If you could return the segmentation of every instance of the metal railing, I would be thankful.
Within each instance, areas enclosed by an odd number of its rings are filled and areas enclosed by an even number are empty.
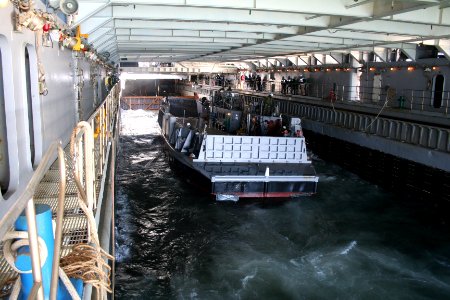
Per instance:
[[[233,88],[247,91],[251,91],[290,96],[304,96],[327,102],[336,102],[356,104],[368,104],[376,106],[399,109],[406,111],[425,111],[447,115],[450,114],[450,91],[442,91],[442,98],[440,102],[435,104],[433,100],[435,94],[430,90],[396,89],[388,87],[383,88],[379,88],[371,86],[352,86],[329,83],[308,83],[286,84],[284,87],[280,82],[272,81],[268,81],[265,85],[261,85],[261,89],[251,85],[243,84],[235,84]],[[186,90],[200,91],[204,94],[210,94],[209,86],[195,87],[185,86]],[[214,91],[217,87],[212,88]]]
[[[129,109],[136,110],[134,109],[153,110],[159,110],[160,105],[163,98],[162,96],[125,96],[121,98],[121,107],[124,109]]]
[[[351,86],[327,84],[312,85],[310,89],[313,96],[328,101],[343,102],[369,104],[379,106],[384,106],[392,108],[397,108],[402,110],[417,111],[425,111],[437,113],[441,113],[446,115],[449,113],[450,99],[450,91],[442,91],[442,97],[440,103],[434,103],[433,99],[434,93],[430,90],[425,90],[403,89],[400,90],[389,87],[385,88],[369,86]]]
[[[77,192],[87,195],[88,208],[93,211],[96,205],[95,196],[98,189],[100,175],[105,173],[104,163],[109,152],[108,145],[109,141],[114,135],[119,105],[120,84],[116,84],[105,99],[86,122],[82,122],[83,130],[74,131],[75,141],[72,152],[77,158],[74,162],[74,177],[80,178],[82,189]],[[67,162],[60,141],[51,144],[25,188],[17,197],[10,197],[8,201],[14,201],[13,205],[9,206],[7,212],[0,221],[0,236],[1,240],[12,227],[15,221],[25,208],[28,224],[28,236],[30,247],[34,284],[32,298],[43,299],[42,277],[40,266],[40,251],[38,245],[38,237],[36,229],[36,215],[34,209],[34,201],[33,197],[40,183],[48,172],[57,156],[59,163],[59,170],[60,174],[57,222],[55,241],[55,259],[59,260],[62,229],[62,217],[64,209],[61,205],[64,201],[66,190],[65,172]],[[52,279],[52,300],[55,296],[57,279]],[[85,138],[81,139],[83,131],[91,132],[91,140]],[[52,274],[58,274],[59,264],[54,264]],[[4,203],[0,202],[1,210]]]

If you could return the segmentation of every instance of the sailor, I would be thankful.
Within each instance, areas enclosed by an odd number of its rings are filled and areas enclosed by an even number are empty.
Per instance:
[[[298,93],[299,79],[296,77],[295,76],[292,80],[291,86],[292,84],[291,92],[293,95],[297,95]]]
[[[290,135],[290,131],[285,127],[287,126],[283,126],[282,128],[282,132],[281,132],[283,137],[289,137]]]
[[[261,83],[261,76],[259,75],[257,75],[256,80],[256,89],[257,91],[261,91],[262,90]]]
[[[271,116],[274,112],[274,104],[272,96],[272,94],[269,94],[268,96],[263,99],[263,114],[267,116]]]
[[[259,122],[257,118],[255,117],[253,117],[251,121],[250,128],[250,135],[257,136],[259,136],[261,133],[261,127]]]
[[[286,80],[284,76],[282,76],[281,83],[281,92],[282,94],[286,94],[286,84],[287,84]]]
[[[292,94],[292,80],[291,76],[288,76],[287,80],[286,81],[286,93],[288,93]]]
[[[273,120],[269,120],[267,126],[267,135],[270,136],[276,136],[277,132],[276,131],[276,126]]]
[[[264,76],[262,80],[262,91],[265,91],[267,88],[267,75],[264,75]]]
[[[111,85],[112,81],[111,77],[111,73],[107,73],[107,76],[105,78],[105,86],[108,91],[110,90],[112,86]]]
[[[306,95],[306,80],[303,75],[300,75],[300,80],[299,78],[300,86],[300,94],[304,96]]]
[[[296,137],[303,137],[303,133],[301,129],[298,129],[295,134]]]

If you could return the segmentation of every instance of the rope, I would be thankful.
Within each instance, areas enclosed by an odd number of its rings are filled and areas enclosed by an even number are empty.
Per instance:
[[[86,244],[80,244],[73,247],[72,252],[63,258],[61,260],[61,266],[64,271],[69,277],[78,278],[82,280],[86,283],[90,283],[98,289],[103,288],[110,293],[112,293],[111,287],[111,281],[109,276],[111,268],[107,263],[107,259],[113,259],[113,257],[103,251],[99,253],[96,248]]]
[[[109,278],[111,269],[108,264],[105,263],[105,259],[113,261],[114,257],[110,255],[101,248],[99,240],[94,216],[92,212],[86,205],[86,195],[80,181],[75,173],[74,174],[75,182],[80,193],[80,198],[77,200],[81,208],[86,215],[91,234],[92,241],[95,247],[85,244],[79,244],[73,248],[74,255],[72,253],[61,259],[61,264],[62,268],[67,274],[71,274],[73,277],[82,279],[85,283],[90,283],[99,290],[100,294],[103,295],[105,290],[110,293],[113,291],[110,288],[111,282]],[[80,253],[80,250],[87,251],[89,252],[85,255]]]
[[[18,299],[21,289],[21,281],[19,276],[15,281],[14,285],[12,289],[12,291],[9,298],[10,300],[14,300]]]
[[[6,281],[2,282],[2,286],[0,288],[0,299],[7,299],[8,294],[9,295],[9,299],[12,300],[13,300],[12,296],[11,296],[14,291],[15,286],[19,277],[18,275],[14,274],[12,278],[7,279]],[[19,293],[20,291],[20,285],[19,287]]]
[[[99,297],[103,299],[106,292],[112,293],[110,276],[111,272],[111,267],[107,264],[108,260],[114,261],[114,257],[107,253],[101,248],[94,215],[91,208],[88,207],[88,197],[79,177],[76,168],[73,168],[73,177],[79,193],[78,204],[86,216],[88,223],[88,227],[92,243],[92,246],[87,244],[81,244],[74,246],[71,253],[61,259],[61,268],[68,276],[81,279],[86,283],[92,284],[99,292]],[[76,161],[77,157],[75,148],[75,142],[77,134],[84,128],[89,135],[93,135],[90,125],[86,122],[81,122],[73,131],[71,141],[71,151],[73,162],[73,166],[76,166]],[[90,151],[90,146],[89,148],[85,150]]]
[[[29,1],[15,0],[11,0],[11,1],[16,9],[19,9],[21,11],[26,11],[30,10],[33,6],[34,5],[33,1]]]
[[[368,128],[372,126],[373,123],[377,120],[379,116],[387,105],[388,104],[388,100],[387,97],[383,105],[373,121],[363,130],[366,131],[367,131]]]
[[[59,276],[67,288],[73,299],[79,299],[76,291],[67,276],[80,279],[87,283],[91,283],[99,292],[96,294],[102,299],[106,296],[106,292],[112,293],[111,284],[111,268],[108,264],[108,261],[114,261],[114,257],[107,253],[101,248],[95,219],[92,209],[88,207],[88,198],[85,190],[79,178],[75,167],[72,165],[72,175],[79,192],[78,203],[86,216],[91,237],[92,245],[84,244],[80,244],[75,246],[70,254],[62,258],[60,263]],[[16,272],[21,273],[31,273],[33,270],[21,271],[16,268],[14,263],[16,250],[21,247],[29,244],[28,239],[28,233],[24,231],[7,232],[3,238],[4,244],[3,250],[5,259]],[[71,150],[74,165],[76,165],[77,156],[75,152],[74,140],[80,129],[83,127],[92,135],[90,125],[86,122],[82,122],[74,130],[72,136]],[[41,268],[44,264],[48,256],[48,250],[42,238],[38,237],[39,251],[41,258]],[[15,283],[14,288],[20,290],[20,279]],[[88,142],[88,147],[87,151],[91,151],[93,144]]]
[[[15,258],[17,255],[17,250],[21,247],[29,245],[28,232],[24,231],[11,231],[6,233],[3,239],[4,243],[3,250],[5,259],[14,271],[18,273],[31,273],[32,269],[25,271],[19,270],[15,265]],[[41,237],[38,237],[39,251],[40,255],[41,267],[44,265],[48,256],[48,250],[46,245],[44,241]]]
[[[44,65],[43,67],[41,56],[41,52],[43,33],[43,31],[44,30],[40,29],[35,31],[36,49],[36,54],[38,71],[39,93],[42,95],[46,96],[48,93],[48,91],[46,83]]]

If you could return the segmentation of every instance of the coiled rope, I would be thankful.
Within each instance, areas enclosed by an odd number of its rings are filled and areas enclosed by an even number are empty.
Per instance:
[[[108,259],[114,259],[110,255],[102,251],[99,253],[96,248],[86,244],[79,244],[74,246],[71,253],[61,259],[60,264],[67,276],[83,280],[83,282],[91,284],[98,289],[104,288],[107,292],[112,293],[111,286],[111,281],[110,277],[111,269],[107,262]]]
[[[3,238],[4,243],[3,250],[5,259],[13,269],[15,271],[18,273],[31,273],[32,269],[24,271],[18,269],[15,265],[15,258],[17,255],[17,250],[21,247],[29,245],[28,232],[24,231],[11,231],[7,232]],[[48,256],[48,250],[45,243],[41,237],[38,237],[38,241],[40,257],[41,267],[44,265]]]
[[[6,233],[3,239],[4,244],[3,247],[3,251],[4,257],[12,269],[18,273],[31,273],[33,269],[27,270],[19,270],[15,265],[15,258],[17,255],[17,250],[21,247],[29,245],[28,232],[24,231],[11,231]],[[81,300],[77,293],[72,284],[67,276],[61,268],[59,268],[59,277],[62,281],[66,287],[73,300]],[[48,257],[48,249],[44,241],[41,237],[38,237],[38,242],[40,257],[41,267],[45,264]],[[19,276],[18,278],[14,278],[15,282],[12,289],[9,299],[13,300],[18,298],[20,293],[21,287],[21,281]]]

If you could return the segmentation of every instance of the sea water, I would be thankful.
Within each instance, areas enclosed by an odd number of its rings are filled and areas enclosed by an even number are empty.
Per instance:
[[[313,196],[274,202],[261,199],[256,201],[241,200],[237,203],[217,203],[208,195],[202,194],[170,168],[163,151],[163,141],[159,134],[156,112],[134,111],[122,111],[122,130],[117,163],[116,186],[116,261],[115,295],[116,299],[450,299],[450,227],[447,213],[436,211],[433,204],[391,194],[339,167],[316,158],[313,162],[319,175],[318,193]]]

